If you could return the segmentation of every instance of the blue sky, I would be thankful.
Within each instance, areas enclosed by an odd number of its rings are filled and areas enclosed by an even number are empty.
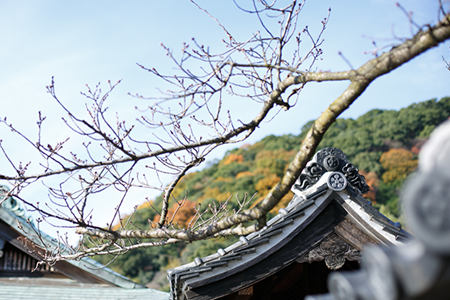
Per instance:
[[[147,73],[137,67],[136,63],[165,70],[168,74],[173,69],[160,46],[161,42],[177,51],[184,41],[189,42],[193,37],[212,48],[219,47],[223,33],[214,22],[187,0],[170,1],[1,1],[0,34],[2,41],[0,48],[0,97],[2,104],[2,116],[7,116],[11,121],[23,123],[24,117],[34,119],[39,109],[48,116],[58,113],[57,105],[44,90],[54,75],[60,99],[78,108],[83,106],[84,100],[79,94],[85,84],[94,85],[98,82],[123,80],[112,100],[112,106],[133,107],[135,100],[127,96],[127,92],[152,96],[157,95],[158,82]],[[320,20],[326,16],[328,7],[332,9],[330,21],[324,36],[324,60],[316,65],[318,69],[335,71],[348,69],[348,64],[337,54],[340,50],[355,68],[372,58],[363,52],[373,49],[371,39],[363,36],[379,38],[378,44],[391,44],[393,33],[401,37],[410,37],[409,25],[403,13],[389,0],[370,0],[366,1],[308,1],[300,17],[299,31],[306,25],[314,32],[320,28]],[[397,109],[415,102],[448,95],[447,81],[450,76],[444,67],[441,56],[450,57],[448,42],[374,82],[366,92],[343,116],[356,117],[372,108]],[[254,141],[267,134],[297,133],[302,124],[316,116],[345,88],[346,83],[320,83],[308,85],[301,98],[301,104],[255,136]],[[235,9],[232,1],[200,1],[212,14],[218,17],[231,32],[243,38],[259,29],[254,18]],[[404,1],[403,6],[412,11],[418,24],[435,23],[437,18],[437,1]],[[286,126],[286,118],[295,122]]]
[[[42,111],[48,118],[46,129],[48,139],[59,140],[72,134],[61,125],[60,119],[64,114],[45,89],[54,75],[59,98],[74,111],[83,111],[85,100],[79,92],[85,90],[85,84],[94,85],[99,82],[123,80],[110,99],[111,108],[120,112],[122,117],[133,119],[137,114],[133,107],[149,105],[127,95],[128,92],[152,96],[158,95],[156,89],[161,83],[139,68],[136,63],[171,73],[173,68],[160,45],[162,43],[178,52],[184,42],[190,42],[192,36],[213,50],[221,47],[222,32],[215,22],[187,0],[109,1],[1,0],[0,8],[0,117],[6,117],[18,128],[31,135],[35,135],[37,112]],[[299,32],[307,24],[313,33],[321,29],[321,22],[331,6],[330,21],[324,34],[323,59],[315,66],[320,70],[340,71],[350,68],[337,52],[341,51],[355,69],[373,57],[363,52],[373,49],[372,38],[376,38],[378,45],[397,43],[392,37],[411,37],[409,21],[392,0],[366,0],[318,1],[308,0],[300,17]],[[449,41],[373,82],[366,91],[342,116],[355,118],[373,108],[388,109],[399,109],[416,102],[450,95],[449,85],[450,73],[445,69],[442,56],[450,60]],[[269,134],[298,134],[301,127],[308,121],[317,117],[347,86],[346,82],[308,84],[302,93],[297,106],[264,125],[247,141],[252,143]],[[223,23],[231,33],[243,39],[260,29],[256,19],[236,9],[232,1],[217,0],[197,1]],[[408,11],[412,11],[414,20],[419,24],[436,23],[438,16],[438,0],[409,0],[400,2]],[[12,152],[12,159],[28,160],[29,154],[4,126],[0,126],[0,136],[4,146]],[[234,115],[244,120],[253,116],[248,105],[240,102]],[[231,146],[216,151],[211,158],[221,157]],[[142,202],[141,198],[126,204],[128,209]],[[41,185],[31,189],[36,194],[45,193]],[[0,166],[7,168],[5,160],[0,158]],[[244,6],[250,1],[237,1]]]

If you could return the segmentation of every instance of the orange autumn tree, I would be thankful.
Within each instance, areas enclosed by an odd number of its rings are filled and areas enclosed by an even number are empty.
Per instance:
[[[378,175],[374,172],[368,172],[364,170],[360,170],[360,174],[364,176],[367,184],[370,188],[370,189],[365,195],[364,193],[364,197],[369,199],[374,203],[376,203],[376,196],[378,189],[380,180],[379,179]]]
[[[383,182],[387,183],[391,183],[399,179],[403,179],[410,173],[416,169],[418,164],[418,160],[411,151],[401,148],[396,149],[391,149],[381,155],[380,162],[382,166],[386,171],[382,176]]]
[[[259,198],[260,199],[264,198],[270,190],[273,185],[281,179],[278,176],[274,174],[270,174],[269,176],[262,178],[264,179],[259,180],[255,186],[256,191],[257,190]],[[276,214],[280,208],[282,208],[286,207],[290,200],[292,200],[294,194],[290,191],[283,197],[280,201],[270,212],[271,213]],[[255,201],[255,205],[257,202],[259,201]]]
[[[192,220],[195,215],[196,209],[196,202],[191,201],[184,199],[178,203],[174,203],[170,208],[167,215],[167,220],[172,224],[183,228],[188,226]],[[154,225],[158,223],[160,219],[160,215],[156,215],[153,221]]]
[[[233,153],[229,155],[222,161],[223,165],[227,165],[235,162],[238,163],[242,163],[244,160],[243,155],[237,154],[233,154]]]

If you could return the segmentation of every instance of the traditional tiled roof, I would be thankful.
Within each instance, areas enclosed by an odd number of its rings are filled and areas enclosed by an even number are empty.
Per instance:
[[[85,257],[78,261],[72,260],[63,262],[64,275],[76,280],[64,279],[57,279],[50,286],[47,281],[52,279],[40,280],[33,279],[20,280],[16,277],[13,281],[9,281],[4,278],[0,282],[0,299],[80,299],[84,298],[99,299],[133,299],[137,297],[151,299],[168,299],[170,294],[147,288],[108,268],[92,259]],[[8,232],[0,232],[0,240],[5,240],[16,245],[20,245],[12,236],[22,236],[37,243],[41,247],[43,242],[48,245],[56,246],[56,240],[45,233],[41,232],[42,242],[33,238],[32,234],[38,230],[30,218],[26,219],[24,211],[19,204],[14,198],[10,197],[4,201],[0,207],[0,220],[7,224],[12,230]],[[89,279],[78,283],[79,279],[85,277],[92,278],[95,284],[87,284]],[[7,192],[7,187],[1,186],[2,193],[0,193],[0,201],[4,199],[3,195]],[[22,227],[21,231],[18,228],[18,222]],[[58,269],[58,262],[54,267]]]
[[[327,279],[328,294],[309,293],[307,300],[363,299],[422,299],[445,300],[450,299],[450,277],[444,274],[449,274],[450,242],[450,120],[447,120],[436,128],[431,134],[430,138],[424,145],[419,154],[419,168],[405,183],[400,194],[400,199],[408,226],[415,233],[415,239],[406,247],[394,247],[390,248],[377,246],[368,248],[364,251],[360,270],[333,272]]]
[[[279,210],[279,214],[267,222],[266,226],[260,230],[249,235],[240,237],[239,241],[224,249],[218,249],[217,253],[201,258],[196,258],[194,262],[169,270],[168,277],[171,287],[171,299],[208,299],[209,296],[202,297],[201,293],[202,287],[218,282],[225,286],[224,279],[232,276],[261,262],[284,247],[302,233],[326,207],[334,203],[343,208],[343,212],[349,220],[374,242],[389,245],[399,245],[409,241],[410,235],[402,229],[400,223],[394,223],[371,206],[371,202],[362,197],[362,193],[367,191],[368,187],[356,167],[349,163],[345,155],[337,148],[325,148],[318,152],[304,170],[293,187],[294,197],[287,207]],[[300,262],[320,260],[326,258],[327,250],[323,241],[330,243],[339,238],[329,230],[316,238],[309,236],[304,248],[298,245],[297,253],[285,254],[284,261],[277,263],[288,264],[296,261]],[[358,260],[361,247],[357,241],[350,244],[341,241],[342,254],[332,256],[333,260],[324,259],[330,269],[337,269],[347,260]],[[277,266],[268,265],[263,276],[267,276],[276,272]],[[225,294],[233,290],[232,286],[228,291],[223,290]],[[325,221],[323,227],[330,226]],[[256,277],[248,280],[261,280]],[[346,232],[337,233],[343,236]]]

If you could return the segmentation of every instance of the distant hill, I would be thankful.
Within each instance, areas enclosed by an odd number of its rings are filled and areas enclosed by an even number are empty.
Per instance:
[[[374,109],[356,119],[338,119],[328,130],[318,148],[337,147],[347,154],[349,161],[356,165],[365,177],[371,189],[365,196],[384,214],[395,221],[403,221],[398,198],[399,190],[404,180],[417,166],[417,157],[421,147],[435,127],[450,117],[450,97],[435,99],[411,105],[398,111]],[[270,189],[283,175],[287,164],[293,159],[313,121],[310,121],[303,126],[299,135],[268,136],[253,145],[248,144],[227,152],[222,160],[212,163],[203,170],[187,174],[172,194],[179,200],[187,195],[186,202],[173,219],[174,226],[187,226],[194,215],[194,207],[206,208],[227,201],[231,209],[239,209],[239,203],[254,196],[253,203],[264,197]],[[193,260],[197,256],[205,256],[234,242],[234,238],[196,242],[191,244],[179,244],[135,250],[117,258],[108,266],[113,269],[144,284],[153,280],[152,287],[159,288],[164,285],[165,270]],[[157,222],[159,217],[151,206],[145,203],[136,211],[129,228],[149,228],[149,220]],[[292,199],[293,194],[289,192],[273,210],[274,215]],[[152,204],[158,209],[162,204],[162,197],[158,196]],[[96,259],[105,264],[112,259],[104,256]],[[174,204],[170,209],[169,220],[178,206]]]

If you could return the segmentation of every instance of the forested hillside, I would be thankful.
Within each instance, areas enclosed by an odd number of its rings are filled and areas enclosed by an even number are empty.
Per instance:
[[[417,156],[422,145],[435,127],[450,116],[450,96],[437,101],[431,100],[412,105],[399,111],[373,109],[357,119],[338,119],[330,128],[318,148],[331,146],[342,149],[347,155],[350,162],[357,166],[366,179],[371,189],[365,196],[384,214],[395,221],[403,222],[398,197],[399,189],[405,177],[417,168]],[[282,176],[288,163],[294,156],[312,123],[308,122],[300,129],[300,135],[268,136],[253,145],[246,145],[228,152],[222,160],[213,163],[201,171],[188,174],[175,189],[173,195],[178,199],[187,198],[178,212],[176,202],[170,209],[169,218],[175,226],[188,226],[195,213],[195,208],[203,210],[227,201],[231,209],[239,209],[239,203],[252,198],[250,206],[266,195],[270,189]],[[165,281],[165,270],[191,261],[196,257],[205,256],[234,242],[235,238],[227,238],[196,242],[191,244],[174,244],[161,247],[141,248],[116,258],[109,266],[113,269],[144,284],[153,280],[152,287],[164,289]],[[149,228],[151,221],[156,222],[160,217],[148,203],[144,203],[135,213],[129,226],[142,229]],[[275,214],[291,200],[293,193],[288,193],[272,212]],[[161,195],[151,204],[158,209],[163,204]],[[96,258],[103,263],[107,263],[113,258],[104,256]],[[211,211],[203,215],[203,219],[211,215]]]

